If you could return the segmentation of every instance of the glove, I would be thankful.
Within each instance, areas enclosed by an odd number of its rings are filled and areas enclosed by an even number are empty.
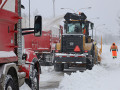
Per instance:
[[[118,48],[117,51],[118,53]]]
[[[111,48],[110,51],[111,53]]]

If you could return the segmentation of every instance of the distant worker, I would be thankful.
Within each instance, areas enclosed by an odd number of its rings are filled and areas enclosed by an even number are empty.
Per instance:
[[[110,49],[110,52],[112,49],[112,55],[113,59],[116,58],[117,58],[117,53],[118,49],[116,45],[114,44],[116,43],[113,43]]]

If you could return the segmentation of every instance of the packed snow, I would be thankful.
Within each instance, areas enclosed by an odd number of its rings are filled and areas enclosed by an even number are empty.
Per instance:
[[[85,72],[81,72],[77,71],[78,72],[73,73],[70,75],[65,74],[64,77],[59,86],[58,89],[54,89],[57,90],[120,90],[120,84],[119,86],[120,80],[120,76],[119,78],[120,74],[120,51],[118,54],[118,58],[116,59],[112,59],[112,55],[110,51],[110,45],[103,45],[102,61],[101,65],[97,65],[91,70],[86,70]]]
[[[65,72],[55,72],[53,66],[42,66],[42,74],[40,76],[40,90],[120,90],[120,84],[119,86],[120,80],[120,53],[118,50],[118,55],[117,59],[113,59],[112,56],[112,52],[110,52],[110,46],[112,45],[103,45],[103,51],[101,57],[102,55],[102,61],[100,65],[95,65],[92,70],[87,70],[83,72],[77,71],[70,74],[66,74]],[[32,90],[25,84],[19,89],[22,90]],[[120,48],[118,45],[118,49]]]
[[[17,55],[12,51],[0,51],[0,58],[11,57],[13,57]]]

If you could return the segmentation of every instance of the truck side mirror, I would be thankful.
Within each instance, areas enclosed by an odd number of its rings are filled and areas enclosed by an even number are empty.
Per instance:
[[[24,9],[25,9],[24,5],[21,4],[21,8]]]
[[[37,36],[35,37],[41,36],[42,32],[42,17],[40,16],[35,16],[34,23],[34,36]]]
[[[94,24],[92,23],[90,25],[92,30],[94,28]]]

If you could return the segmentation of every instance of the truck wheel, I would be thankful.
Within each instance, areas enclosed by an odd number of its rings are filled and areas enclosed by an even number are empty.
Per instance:
[[[92,70],[92,67],[94,66],[90,65],[86,65],[86,69],[91,70]]]
[[[12,77],[10,76],[12,75],[8,75],[6,76],[5,85],[5,90],[15,90],[14,82]]]
[[[39,90],[39,72],[35,69],[34,68],[29,79],[26,79],[25,81],[32,90]]]
[[[59,64],[55,63],[54,66],[55,71],[63,71],[64,69],[64,64]]]
[[[39,90],[39,74],[35,68],[33,71],[33,76],[31,78],[31,85],[32,87],[31,86],[32,90]]]
[[[85,60],[87,61],[86,65],[86,69],[91,70],[92,70],[93,65],[93,61],[92,63],[89,59]]]

